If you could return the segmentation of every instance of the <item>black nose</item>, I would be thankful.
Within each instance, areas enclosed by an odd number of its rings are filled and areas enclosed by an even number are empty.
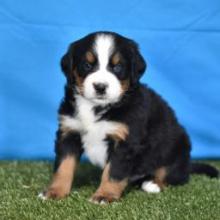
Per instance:
[[[95,87],[96,92],[98,95],[102,95],[105,94],[106,90],[106,87],[107,89],[108,85],[104,83],[93,83],[94,89]]]

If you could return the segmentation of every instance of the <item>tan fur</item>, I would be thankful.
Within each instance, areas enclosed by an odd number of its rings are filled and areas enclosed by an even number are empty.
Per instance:
[[[155,175],[154,182],[162,189],[166,186],[165,177],[166,179],[167,171],[165,167],[160,167],[162,168],[157,169],[155,173]]]
[[[117,53],[113,55],[112,60],[111,60],[113,65],[117,65],[120,61],[120,55],[121,54]]]
[[[108,134],[108,136],[112,138],[116,141],[118,141],[116,142],[123,140],[121,141],[125,141],[129,133],[129,131],[128,126],[122,123],[118,123],[118,125],[116,129],[113,133]]]
[[[110,168],[110,164],[108,163],[105,167],[102,176],[101,183],[99,187],[91,199],[94,202],[103,202],[101,201],[107,202],[111,202],[115,200],[117,200],[121,197],[122,193],[127,185],[128,183],[127,179],[120,181],[118,181],[110,179],[109,172]]]
[[[74,73],[73,71],[75,79],[77,87],[78,87],[79,91],[80,94],[83,95],[83,81],[84,81],[82,77],[81,78],[76,70],[74,70]]]
[[[74,132],[74,130],[69,127],[65,126],[65,123],[62,122],[65,120],[63,116],[61,114],[59,117],[59,122],[60,130],[62,131],[61,135],[61,139],[62,138],[66,137],[67,134],[71,132]]]
[[[94,54],[90,51],[89,50],[86,54],[86,60],[90,63],[94,63],[95,62],[95,58]]]
[[[73,179],[76,168],[77,161],[76,161],[75,157],[71,156],[67,156],[61,163],[57,171],[54,175],[52,181],[50,185],[45,193],[45,197],[48,198],[55,198],[57,199],[62,198],[66,196],[70,193]]]
[[[130,81],[127,79],[125,80],[123,80],[121,81],[122,93],[123,94],[128,90],[130,85]]]

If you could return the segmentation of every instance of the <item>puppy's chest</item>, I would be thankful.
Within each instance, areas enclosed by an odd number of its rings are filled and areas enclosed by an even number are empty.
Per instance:
[[[117,130],[118,123],[111,121],[103,120],[99,120],[99,115],[95,114],[93,107],[94,107],[91,103],[86,100],[78,100],[77,105],[77,113],[74,118],[75,118],[78,131],[80,132],[81,136],[82,143],[85,153],[93,164],[97,165],[103,168],[106,162],[108,146],[105,140],[108,135],[113,133]]]
[[[81,125],[81,138],[83,146],[85,153],[93,164],[98,165],[102,167],[104,166],[107,156],[107,145],[105,141],[106,133],[108,131],[104,131],[104,126],[107,126],[107,122],[101,121],[97,121],[98,119],[96,115],[94,114],[93,109],[87,108],[90,106],[81,106],[81,108],[77,111],[79,111],[77,117]]]

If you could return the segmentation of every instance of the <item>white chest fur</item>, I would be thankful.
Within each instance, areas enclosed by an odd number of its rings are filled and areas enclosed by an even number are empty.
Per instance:
[[[76,100],[77,106],[77,114],[73,117],[66,116],[62,116],[61,125],[64,127],[80,132],[83,146],[85,153],[93,164],[97,165],[101,167],[104,167],[107,157],[107,144],[105,141],[106,135],[114,133],[120,125],[120,123],[109,121],[104,120],[98,121],[98,116],[95,115],[93,109],[94,105],[89,101],[80,96],[78,96]]]

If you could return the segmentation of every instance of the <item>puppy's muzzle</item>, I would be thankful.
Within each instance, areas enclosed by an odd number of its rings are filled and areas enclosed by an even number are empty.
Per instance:
[[[93,86],[97,95],[101,96],[106,94],[106,91],[108,87],[108,84],[104,83],[93,83]]]

